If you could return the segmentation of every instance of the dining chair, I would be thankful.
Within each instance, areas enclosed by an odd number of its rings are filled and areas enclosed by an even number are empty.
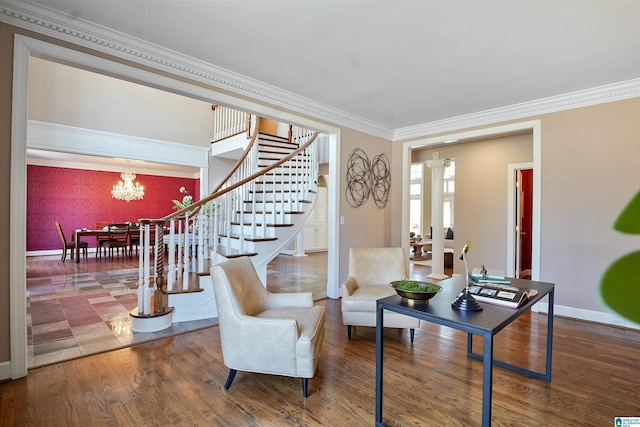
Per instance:
[[[61,240],[63,246],[62,251],[61,261],[64,263],[66,259],[67,250],[71,250],[71,259],[75,258],[74,257],[76,247],[75,244],[75,239],[69,242],[67,242],[66,238],[59,222],[55,222],[56,227]],[[80,248],[82,249],[85,260],[87,257],[88,247],[88,243],[84,241],[80,241]]]
[[[129,246],[129,224],[125,223],[113,223],[108,226],[108,238],[104,245],[105,248],[108,249],[109,255],[111,258],[113,255],[113,250],[115,249],[118,256],[121,248],[123,252],[123,255],[127,255]]]
[[[106,254],[106,250],[105,245],[109,238],[107,229],[110,223],[109,221],[94,221],[94,230],[105,230],[104,235],[100,235],[96,236],[96,256],[99,257]]]
[[[140,228],[139,224],[135,223],[130,223],[129,228],[129,256],[132,257],[134,248],[135,247],[136,254],[137,256],[140,244]]]

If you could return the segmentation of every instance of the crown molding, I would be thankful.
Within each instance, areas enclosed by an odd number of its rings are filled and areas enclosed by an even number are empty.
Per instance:
[[[177,165],[198,168],[208,168],[209,148],[199,147],[165,141],[63,125],[32,120],[28,120],[26,145],[28,149],[35,149],[110,158],[115,157],[169,165]]]
[[[6,0],[0,6],[0,21],[9,24],[140,64],[177,75],[262,102],[321,120],[389,140],[393,138],[393,129],[317,102],[273,86],[148,42],[58,12],[26,1]]]
[[[391,141],[405,140],[525,118],[640,96],[640,79],[617,83],[465,115],[396,129],[392,129],[343,111],[219,67],[118,32],[58,12],[23,0],[4,0],[0,6],[0,21],[18,27],[65,41],[196,81],[273,106],[279,107],[335,125],[342,126]]]
[[[633,98],[640,96],[640,78],[617,83],[545,98],[537,100],[446,119],[398,129],[394,133],[393,141],[404,140],[460,130],[468,128],[488,125],[507,121],[518,120],[551,113]]]

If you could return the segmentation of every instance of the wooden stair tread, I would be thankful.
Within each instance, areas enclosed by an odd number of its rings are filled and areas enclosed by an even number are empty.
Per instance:
[[[258,254],[255,252],[241,252],[235,249],[231,249],[228,251],[223,247],[220,247],[216,248],[216,253],[227,258],[235,258],[243,256],[255,256]]]
[[[245,237],[244,239],[245,241],[256,242],[273,241],[277,240],[277,237],[269,237],[255,238],[251,238]],[[235,234],[230,235],[221,233],[218,235],[221,237],[227,237],[233,239],[238,239],[241,237],[238,235],[233,235]]]
[[[295,225],[291,223],[266,223],[265,226],[268,227],[289,227]],[[231,226],[232,225],[240,226],[241,224],[238,222],[231,222]],[[242,225],[247,226],[251,226],[255,224],[251,223],[245,223]],[[260,223],[256,223],[255,225],[256,227],[260,227],[263,225]]]

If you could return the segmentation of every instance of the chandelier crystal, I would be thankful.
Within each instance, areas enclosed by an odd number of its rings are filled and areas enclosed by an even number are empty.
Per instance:
[[[138,184],[140,183],[133,183],[136,177],[135,173],[127,171],[121,173],[122,181],[113,186],[111,193],[113,198],[126,201],[127,203],[133,200],[141,200],[144,195],[144,188]]]

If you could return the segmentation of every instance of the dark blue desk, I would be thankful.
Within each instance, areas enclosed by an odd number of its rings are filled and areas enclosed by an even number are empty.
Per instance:
[[[377,301],[376,352],[376,426],[386,426],[382,419],[383,397],[383,311],[387,310],[418,318],[424,321],[468,332],[467,347],[467,356],[483,361],[482,426],[487,427],[491,424],[492,378],[493,364],[535,378],[550,381],[551,375],[554,296],[554,284],[512,278],[512,286],[537,289],[540,293],[518,309],[506,308],[488,304],[482,304],[484,310],[475,312],[452,310],[451,303],[465,286],[464,276],[456,276],[439,283],[444,289],[426,304],[418,304],[395,295]],[[545,373],[540,373],[493,359],[493,336],[530,309],[532,305],[548,295],[548,309]],[[482,336],[484,340],[483,354],[475,354],[472,350],[473,334]]]

